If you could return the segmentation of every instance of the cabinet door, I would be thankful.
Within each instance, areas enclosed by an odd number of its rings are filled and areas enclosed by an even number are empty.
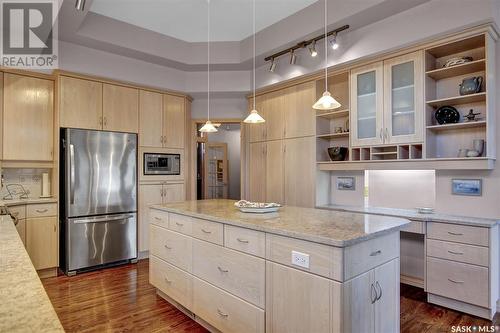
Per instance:
[[[375,286],[379,294],[379,298],[375,303],[375,332],[380,333],[394,333],[399,332],[400,326],[400,268],[399,259],[395,259],[374,269],[375,271]]]
[[[384,90],[385,94],[384,119],[384,136],[386,144],[420,142],[423,140],[423,75],[424,71],[422,63],[422,53],[419,51],[384,61]]]
[[[313,137],[303,137],[305,138],[288,139],[284,139],[284,188],[285,204],[294,206],[307,207],[314,207],[315,203],[315,147],[316,139]]]
[[[164,141],[163,146],[166,148],[184,148],[186,120],[185,107],[185,101],[184,97],[181,97],[169,95],[164,95],[164,115],[163,119],[164,123]]]
[[[277,91],[270,93],[266,94],[266,96],[263,107],[264,111],[265,127],[265,140],[275,140],[282,139],[284,134],[284,95],[283,91]]]
[[[149,205],[158,204],[162,204],[162,194],[163,188],[161,184],[140,184],[139,187],[139,209],[138,238],[139,252],[148,251],[149,249],[149,235],[150,213]]]
[[[247,124],[247,130],[249,142],[255,142],[264,141],[265,139],[266,123],[261,123],[257,124]],[[265,101],[267,95],[256,96],[256,108],[260,115],[267,121],[266,109],[264,109],[265,105],[264,101]],[[253,108],[253,99],[249,99],[249,113]]]
[[[343,302],[342,306],[343,312],[343,332],[358,332],[373,333],[375,329],[375,306],[376,292],[374,284],[374,271],[372,270],[343,283]]]
[[[139,136],[140,146],[147,147],[156,147],[161,148],[163,143],[163,123],[162,119],[163,115],[163,102],[162,94],[148,91],[140,90],[139,95],[139,128],[140,132]]]
[[[270,141],[266,143],[266,192],[265,199],[267,202],[284,203],[284,197],[283,193],[284,189],[284,177],[283,173],[284,169],[283,162],[283,140],[277,140],[275,141]]]
[[[341,310],[340,304],[341,298],[341,285],[336,282],[308,273],[270,262],[266,262],[266,332],[270,333],[289,332],[309,332],[322,333],[340,332],[340,321],[337,315]]]
[[[35,268],[38,270],[50,268],[58,266],[58,230],[57,217],[53,216],[54,217],[48,217],[30,218],[26,219],[26,248],[28,253]]]
[[[351,132],[351,145],[356,147],[383,143],[383,96],[383,63],[380,62],[355,69],[351,71],[351,117],[350,122]]]
[[[63,127],[102,130],[102,101],[103,85],[99,82],[69,77],[64,76],[60,76],[59,85],[60,83],[60,102],[59,106],[60,126]]]
[[[53,102],[53,81],[42,79],[6,73],[4,77],[3,144],[3,160],[12,160],[51,161],[53,158]]]
[[[185,185],[180,183],[178,184],[167,184],[163,186],[164,194],[163,199],[163,203],[177,202],[181,201],[185,201]]]
[[[249,187],[249,196],[248,200],[253,201],[261,202],[265,202],[266,200],[265,194],[266,190],[266,168],[264,167],[266,164],[266,143],[262,143],[249,143],[249,177],[248,181]]]
[[[104,84],[103,89],[103,129],[105,130],[121,132],[138,133],[139,125],[139,94],[138,89],[108,84]]]
[[[315,86],[314,82],[308,82],[288,88],[284,91],[285,96],[283,106],[284,104],[284,119],[285,125],[284,134],[285,138],[291,138],[315,135],[316,129],[316,115],[312,107],[314,103],[315,93]]]

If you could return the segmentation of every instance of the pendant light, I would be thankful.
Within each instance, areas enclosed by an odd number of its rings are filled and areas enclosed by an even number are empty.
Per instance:
[[[207,14],[208,18],[207,23],[208,21],[207,38],[207,93],[207,120],[205,124],[201,127],[199,131],[205,133],[211,133],[219,131],[215,127],[210,120],[210,0],[207,0],[208,6]]]
[[[256,55],[255,57],[256,49],[255,42],[256,38],[255,15],[255,0],[253,0],[253,108],[248,116],[244,119],[244,123],[256,124],[257,123],[264,123],[265,119],[260,115],[256,109],[256,84],[255,80],[256,66]],[[273,58],[273,65],[271,65],[271,71],[275,71],[273,66],[275,64]]]
[[[324,32],[325,36],[324,40],[325,46],[325,91],[322,96],[312,107],[317,110],[330,110],[335,109],[341,106],[339,102],[333,98],[328,90],[328,46],[327,23],[327,1],[329,0],[324,0],[325,8],[324,7],[325,13],[325,21]]]

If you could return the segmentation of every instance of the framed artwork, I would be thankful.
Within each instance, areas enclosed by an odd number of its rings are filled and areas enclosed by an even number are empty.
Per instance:
[[[452,179],[452,195],[475,196],[482,196],[482,179]]]
[[[355,178],[353,177],[337,177],[336,180],[336,186],[337,190],[347,190],[354,191],[355,189]]]

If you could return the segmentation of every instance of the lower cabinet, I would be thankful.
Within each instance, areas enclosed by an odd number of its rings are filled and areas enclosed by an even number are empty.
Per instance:
[[[26,220],[24,219],[20,219],[22,220],[18,220],[16,227],[18,233],[25,247],[26,245]]]
[[[58,222],[56,216],[50,216],[48,217],[35,217],[26,219],[26,248],[28,253],[35,268],[38,270],[56,267],[58,266]]]

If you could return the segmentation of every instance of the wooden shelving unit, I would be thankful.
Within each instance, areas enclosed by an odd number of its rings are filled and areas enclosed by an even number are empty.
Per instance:
[[[485,122],[487,121],[469,121],[471,122],[456,123],[452,124],[434,125],[427,126],[427,130],[438,131],[453,130],[471,128],[481,127],[485,127],[487,123]]]
[[[337,111],[337,110],[326,112],[318,112],[316,116],[319,117],[329,119],[339,118],[348,117],[349,115],[349,109],[342,109]]]
[[[325,139],[329,139],[342,138],[349,137],[349,133],[348,132],[344,132],[342,133],[331,133],[319,135],[317,135],[317,138]]]
[[[486,98],[486,92],[482,92],[474,94],[460,96],[456,96],[438,99],[427,101],[427,105],[438,108],[442,106],[449,105],[469,104],[474,103],[481,102],[485,102]]]
[[[435,80],[439,80],[471,73],[484,71],[486,63],[485,59],[480,59],[474,61],[450,67],[445,67],[432,70],[426,72],[427,76]]]

